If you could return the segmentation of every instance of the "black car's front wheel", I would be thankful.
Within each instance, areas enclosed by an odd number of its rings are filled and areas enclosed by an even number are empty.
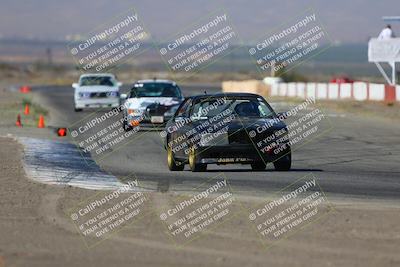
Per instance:
[[[251,167],[253,171],[261,171],[266,169],[266,164],[262,161],[255,161],[257,162],[251,163]]]
[[[280,171],[289,171],[291,167],[291,152],[289,152],[289,153],[280,158],[273,163],[275,168],[275,170]]]
[[[198,163],[198,158],[197,151],[192,147],[189,151],[189,165],[192,172],[199,172],[206,171],[207,167],[207,164],[202,163]]]
[[[170,147],[168,145],[167,150],[167,164],[170,171],[182,171],[184,168],[184,163],[176,160],[174,154],[174,153]]]

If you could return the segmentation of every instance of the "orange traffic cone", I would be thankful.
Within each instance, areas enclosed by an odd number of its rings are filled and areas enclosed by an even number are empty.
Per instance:
[[[40,115],[38,124],[38,128],[45,128],[44,118],[43,115]]]
[[[20,88],[20,92],[23,93],[29,93],[31,90],[32,89],[28,86],[21,86]]]
[[[25,115],[29,115],[30,111],[29,106],[29,104],[26,104],[25,107],[24,113]]]
[[[65,137],[67,133],[67,129],[65,128],[58,128],[57,132],[58,136],[64,137],[64,135]]]
[[[20,114],[18,114],[17,117],[16,126],[18,127],[22,127],[21,118]]]

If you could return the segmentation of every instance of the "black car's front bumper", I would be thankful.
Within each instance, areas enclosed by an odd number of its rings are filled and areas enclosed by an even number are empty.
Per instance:
[[[257,150],[253,144],[234,144],[236,145],[229,144],[231,145],[217,146],[200,147],[197,149],[196,158],[198,163],[217,164],[227,164],[236,163],[247,164],[259,161],[272,162],[278,159],[291,151],[289,145],[283,145],[279,152],[275,154],[272,150],[270,153],[264,153],[259,150]]]

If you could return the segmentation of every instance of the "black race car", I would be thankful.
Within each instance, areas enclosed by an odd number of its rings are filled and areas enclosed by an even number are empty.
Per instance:
[[[252,170],[265,170],[267,162],[273,162],[276,170],[285,171],[291,168],[291,152],[287,128],[263,97],[255,94],[243,93],[222,93],[213,95],[201,95],[189,97],[182,102],[162,133],[165,138],[165,147],[167,151],[167,161],[170,171],[180,171],[184,169],[184,165],[188,163],[192,171],[205,171],[208,164],[228,164],[232,163],[251,164]]]

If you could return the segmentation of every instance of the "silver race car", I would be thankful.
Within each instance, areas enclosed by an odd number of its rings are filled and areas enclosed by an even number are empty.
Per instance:
[[[120,98],[125,99],[124,105],[123,118],[124,116],[123,124],[124,130],[129,131],[134,127],[139,125],[142,127],[163,127],[166,123],[174,114],[176,110],[184,98],[178,85],[174,81],[155,79],[153,80],[140,80],[135,83],[127,95],[122,94]]]

